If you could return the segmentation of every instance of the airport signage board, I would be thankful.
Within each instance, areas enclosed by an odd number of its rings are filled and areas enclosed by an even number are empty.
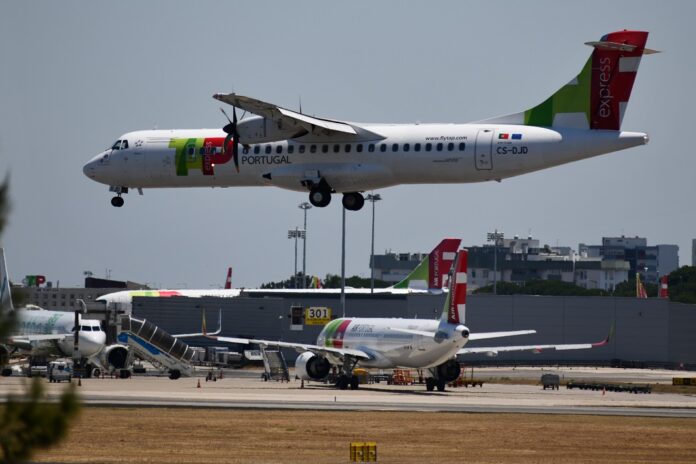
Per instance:
[[[305,313],[305,325],[325,325],[331,321],[332,312],[331,308],[325,307],[307,307]]]

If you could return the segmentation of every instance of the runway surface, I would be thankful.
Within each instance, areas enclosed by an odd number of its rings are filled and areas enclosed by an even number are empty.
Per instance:
[[[696,386],[693,393],[681,394],[640,394],[571,390],[544,390],[538,385],[514,385],[487,383],[481,388],[450,388],[445,392],[426,392],[424,385],[400,386],[381,384],[363,385],[356,391],[341,391],[324,384],[307,382],[303,389],[299,380],[284,383],[260,381],[261,371],[227,371],[224,379],[206,382],[203,377],[185,378],[174,381],[164,377],[145,376],[128,379],[84,379],[78,390],[85,404],[96,406],[145,407],[177,407],[271,409],[403,411],[437,411],[483,413],[518,413],[608,415],[696,418]],[[475,378],[510,378],[539,379],[541,372],[555,372],[567,379],[614,381],[641,383],[671,383],[671,377],[686,374],[669,371],[613,370],[609,369],[565,369],[518,368],[513,370],[507,369],[475,369]],[[0,378],[0,394],[22,392],[26,387],[27,379],[19,377]],[[45,382],[50,396],[56,396],[66,385],[52,384]]]

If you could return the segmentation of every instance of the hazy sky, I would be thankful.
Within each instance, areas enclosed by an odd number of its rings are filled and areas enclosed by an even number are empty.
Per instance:
[[[107,187],[89,180],[82,173],[83,164],[127,131],[140,129],[221,127],[225,123],[212,94],[233,91],[295,109],[300,95],[304,111],[319,116],[363,122],[468,122],[523,110],[539,103],[577,74],[592,50],[582,43],[623,28],[650,30],[648,46],[665,52],[643,59],[622,128],[650,133],[648,145],[494,183],[384,188],[377,210],[376,251],[428,251],[443,236],[461,237],[466,245],[483,243],[486,232],[498,228],[510,236],[531,234],[549,245],[599,244],[602,236],[645,235],[650,244],[673,243],[680,246],[681,264],[690,264],[691,239],[696,237],[696,156],[693,152],[694,77],[696,73],[693,30],[696,2],[635,1],[423,2],[157,2],[4,2],[0,5],[0,175],[10,173],[13,210],[3,241],[12,279],[19,281],[25,274],[42,274],[64,286],[81,285],[85,270],[158,286],[200,288],[223,285],[227,265],[234,266],[234,286],[252,286],[290,276],[293,269],[293,242],[287,239],[287,229],[302,225],[302,211],[296,206],[308,196],[275,188],[149,190],[141,197],[130,192],[122,209],[112,208]],[[327,209],[312,208],[308,214],[307,274],[340,273],[340,200],[338,196]],[[347,273],[369,276],[370,207],[347,213]]]

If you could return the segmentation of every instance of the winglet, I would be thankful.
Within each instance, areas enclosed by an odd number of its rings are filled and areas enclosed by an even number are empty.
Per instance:
[[[615,321],[610,325],[610,330],[606,338],[600,342],[592,343],[592,347],[598,347],[607,345],[615,335]]]

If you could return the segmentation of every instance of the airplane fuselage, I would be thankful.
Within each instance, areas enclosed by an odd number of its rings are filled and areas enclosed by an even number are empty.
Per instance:
[[[340,318],[332,321],[324,327],[317,340],[317,345],[333,348],[355,349],[371,354],[371,359],[358,361],[360,366],[372,368],[428,368],[437,366],[453,358],[456,354],[467,342],[468,338],[462,336],[456,330],[458,326],[454,324],[442,324],[436,320],[385,318]],[[402,332],[393,329],[403,329],[435,333],[440,331],[448,337],[437,339],[431,336]],[[333,363],[340,364],[340,359],[334,356]]]
[[[19,339],[23,335],[45,335],[74,333],[74,314],[70,312],[39,310],[18,310],[18,331],[16,335]],[[78,347],[78,356],[87,358],[97,354],[105,345],[106,337],[97,320],[80,319],[80,327]],[[40,340],[32,341],[29,346],[20,348],[32,355],[49,355],[72,356],[74,349],[74,335],[61,340]]]
[[[226,134],[218,129],[137,131],[122,135],[118,149],[113,148],[100,153],[84,167],[85,174],[93,180],[112,186],[136,188],[272,186],[299,191],[308,191],[307,185],[324,178],[334,192],[357,192],[403,184],[464,183],[498,180],[647,143],[647,135],[642,133],[601,130],[564,129],[502,124],[438,124],[376,125],[362,124],[363,128],[380,137],[368,140],[347,135],[320,136],[309,134],[301,138],[272,142],[251,144],[239,149],[239,173],[231,161],[231,149],[222,150]]]

